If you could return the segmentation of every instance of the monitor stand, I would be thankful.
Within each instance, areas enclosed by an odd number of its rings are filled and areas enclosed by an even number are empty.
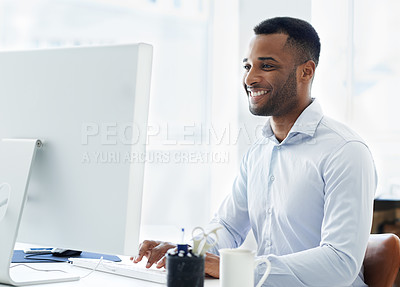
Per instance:
[[[8,194],[9,196],[2,200],[0,218],[0,283],[18,286],[79,280],[78,276],[61,271],[48,272],[36,271],[27,267],[27,265],[10,266],[16,240],[26,199],[32,163],[37,149],[41,147],[42,144],[40,140],[32,139],[4,139],[0,141],[0,187],[3,195]]]

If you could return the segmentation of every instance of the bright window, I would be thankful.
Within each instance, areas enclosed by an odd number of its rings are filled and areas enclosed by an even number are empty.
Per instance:
[[[400,2],[395,0],[374,1],[370,0],[355,0],[321,1],[313,0],[312,23],[320,34],[322,45],[320,65],[317,70],[316,84],[313,90],[314,96],[320,98],[323,103],[323,107],[327,114],[348,124],[360,134],[366,140],[372,151],[377,167],[379,182],[378,194],[387,193],[400,197],[400,175],[399,171],[400,159],[399,147],[400,143],[400,116],[398,110],[400,99],[398,95],[398,85],[400,81],[400,56],[398,52],[400,48],[400,42],[397,37],[400,20],[399,16]]]

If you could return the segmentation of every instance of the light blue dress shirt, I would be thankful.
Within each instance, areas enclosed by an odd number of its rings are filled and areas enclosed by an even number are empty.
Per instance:
[[[251,228],[258,244],[257,256],[265,256],[270,260],[272,267],[271,272],[264,286],[366,286],[363,281],[362,264],[372,223],[373,200],[377,182],[375,167],[370,151],[362,139],[347,127],[323,115],[319,102],[315,99],[301,114],[284,140],[280,143],[273,134],[269,120],[263,130],[263,137],[252,146],[244,157],[231,193],[224,201],[211,223],[221,224],[224,228],[218,232],[219,242],[211,252],[218,254],[218,248],[236,248],[242,244]],[[256,273],[258,280],[265,270],[265,266],[260,266]]]

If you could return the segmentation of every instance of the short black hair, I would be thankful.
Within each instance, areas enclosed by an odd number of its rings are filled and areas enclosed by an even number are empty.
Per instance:
[[[320,38],[312,25],[305,21],[300,19],[288,17],[277,17],[265,20],[253,28],[256,35],[281,33],[288,35],[286,45],[295,49],[297,53],[298,64],[303,63],[309,60],[313,60],[317,66],[319,61],[320,49]]]

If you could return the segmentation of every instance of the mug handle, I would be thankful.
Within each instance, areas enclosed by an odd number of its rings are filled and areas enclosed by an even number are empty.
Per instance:
[[[267,265],[267,266],[266,270],[264,274],[257,285],[255,286],[257,287],[261,287],[262,285],[266,280],[271,270],[271,265],[270,261],[266,258],[263,258],[261,257],[255,260],[255,267],[262,263],[266,263]]]

